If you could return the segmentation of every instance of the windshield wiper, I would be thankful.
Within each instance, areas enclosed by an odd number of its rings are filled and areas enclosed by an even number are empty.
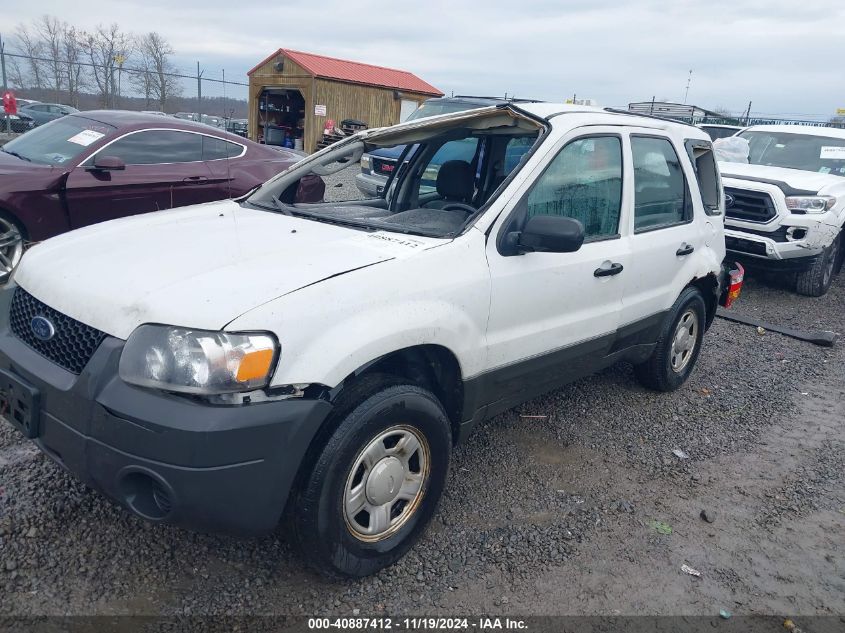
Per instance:
[[[278,196],[272,195],[271,197],[275,205],[277,210],[284,215],[289,216],[294,216],[290,209],[286,204],[282,202]]]
[[[3,147],[2,151],[8,154],[16,157],[22,160],[24,160],[28,162],[32,162],[33,161],[29,158],[18,153],[14,151],[10,151],[4,148]]]

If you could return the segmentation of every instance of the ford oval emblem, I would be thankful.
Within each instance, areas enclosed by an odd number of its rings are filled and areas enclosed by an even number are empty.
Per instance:
[[[35,337],[43,341],[49,341],[55,336],[55,328],[52,322],[46,318],[40,315],[32,318],[30,326]]]

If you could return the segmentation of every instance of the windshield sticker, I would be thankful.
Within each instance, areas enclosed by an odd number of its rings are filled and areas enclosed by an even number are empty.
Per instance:
[[[819,168],[819,173],[825,174],[829,174],[831,170],[829,167],[828,167],[823,166]]]
[[[822,146],[820,152],[820,159],[833,160],[845,160],[845,146]]]
[[[86,147],[103,137],[105,134],[95,131],[96,130],[85,129],[76,134],[68,139],[68,142],[74,143]]]

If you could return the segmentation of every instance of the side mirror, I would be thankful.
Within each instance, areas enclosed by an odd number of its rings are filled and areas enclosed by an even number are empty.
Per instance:
[[[585,236],[583,224],[579,220],[562,216],[539,215],[528,218],[522,232],[508,235],[508,239],[516,253],[539,252],[565,253],[578,251],[582,246]]]
[[[125,162],[121,158],[114,156],[102,155],[97,155],[94,160],[93,169],[106,171],[119,170],[124,170],[126,166]]]

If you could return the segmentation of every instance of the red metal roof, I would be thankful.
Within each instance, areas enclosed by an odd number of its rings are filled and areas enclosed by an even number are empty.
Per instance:
[[[283,55],[301,66],[307,71],[317,77],[361,84],[390,88],[412,92],[442,96],[444,93],[411,72],[314,54],[280,48],[249,71],[248,75],[252,74],[263,65],[279,55]]]

